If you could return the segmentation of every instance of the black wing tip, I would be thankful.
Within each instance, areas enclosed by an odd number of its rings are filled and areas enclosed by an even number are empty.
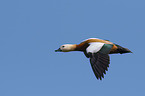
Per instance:
[[[101,82],[104,78],[104,73],[105,75],[106,73],[107,72],[103,73],[103,75],[99,76],[96,76],[97,80],[101,80]]]
[[[103,80],[105,76],[103,75],[106,75],[107,70],[106,70],[101,74],[95,73],[95,72],[94,70],[95,76],[97,79],[98,80]]]
[[[107,71],[108,71],[109,66],[108,65],[107,70],[106,68],[102,74],[98,73],[97,74],[94,70],[95,77],[98,79],[96,80],[101,80],[102,81],[103,80],[105,76]]]

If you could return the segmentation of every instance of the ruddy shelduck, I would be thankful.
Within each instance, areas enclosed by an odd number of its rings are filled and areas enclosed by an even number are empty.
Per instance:
[[[57,51],[56,49],[55,52],[62,52],[79,51],[84,52],[85,56],[90,59],[91,66],[96,77],[98,79],[102,80],[103,77],[104,79],[104,73],[105,75],[107,70],[108,72],[108,69],[110,62],[109,54],[113,54],[118,53],[122,54],[125,53],[132,53],[129,49],[122,47],[107,40],[104,40],[96,38],[90,38],[86,40],[85,40],[79,44],[65,44],[61,46],[60,47]]]

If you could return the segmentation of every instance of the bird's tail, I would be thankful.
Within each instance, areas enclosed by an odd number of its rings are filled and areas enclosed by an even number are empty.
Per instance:
[[[125,53],[133,53],[127,48],[125,48],[119,45],[115,44],[118,48],[118,50],[117,48],[118,53],[122,54]]]

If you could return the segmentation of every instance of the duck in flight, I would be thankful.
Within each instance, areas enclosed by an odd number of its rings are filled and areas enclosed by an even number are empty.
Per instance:
[[[55,52],[65,52],[76,51],[80,51],[84,53],[87,58],[91,58],[90,59],[91,66],[96,77],[98,79],[102,80],[103,77],[104,79],[104,73],[105,75],[107,70],[108,72],[108,69],[110,62],[109,54],[114,54],[118,53],[122,54],[127,53],[132,53],[129,49],[122,47],[107,40],[104,40],[96,38],[90,38],[86,40],[85,40],[79,44],[65,44],[61,46],[60,47],[57,51],[56,49]]]

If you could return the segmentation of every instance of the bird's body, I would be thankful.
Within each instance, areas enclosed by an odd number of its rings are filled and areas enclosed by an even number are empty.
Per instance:
[[[108,53],[109,54],[121,53],[119,54],[127,53],[131,53],[131,51],[129,49],[122,47],[107,40],[104,40],[96,38],[90,38],[85,40],[79,44],[65,44],[61,46],[58,50],[55,50],[57,53],[58,51],[61,52],[78,51],[84,52],[85,56],[88,58],[90,58],[90,62],[93,70],[96,77],[96,78],[102,80],[100,79],[104,78],[104,73],[105,75],[108,67],[109,67],[110,61]]]

